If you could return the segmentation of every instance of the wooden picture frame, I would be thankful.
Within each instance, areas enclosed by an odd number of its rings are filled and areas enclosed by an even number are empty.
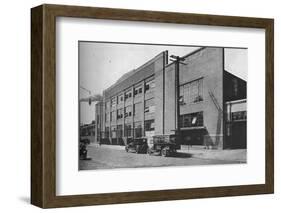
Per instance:
[[[274,193],[274,19],[257,18],[193,14],[149,11],[118,9],[73,6],[53,5],[45,4],[31,9],[31,120],[31,204],[44,208],[108,204],[142,202],[186,199],[259,194]],[[265,184],[233,186],[226,186],[202,188],[180,189],[110,193],[78,195],[60,196],[56,196],[56,66],[56,17],[86,18],[151,22],[219,26],[258,28],[265,29],[266,41],[265,57],[266,65],[266,139],[265,154]]]

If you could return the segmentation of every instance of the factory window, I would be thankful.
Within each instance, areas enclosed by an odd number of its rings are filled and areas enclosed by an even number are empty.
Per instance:
[[[201,77],[200,79],[190,82],[180,86],[179,102],[181,106],[182,105],[190,103],[196,103],[202,101],[203,101],[203,80]]]
[[[137,138],[142,137],[142,126],[141,122],[135,122],[134,125],[135,137]]]
[[[131,91],[127,91],[126,93],[125,91],[125,101],[130,98],[132,97],[132,92]]]
[[[145,128],[145,131],[153,131],[155,128],[155,123],[154,119],[150,119],[152,120],[146,120],[144,124]]]
[[[130,105],[131,106],[127,106],[125,109],[125,118],[128,117],[132,116],[132,106]]]
[[[124,136],[127,137],[132,137],[132,129],[131,124],[125,124],[124,129]]]
[[[119,138],[123,137],[123,126],[121,125],[117,125],[117,129],[116,134],[117,138]]]
[[[117,119],[122,119],[123,117],[123,108],[119,109],[117,111]]]
[[[153,90],[155,86],[155,81],[153,80],[155,79],[151,80],[145,83],[145,93],[149,92]]]
[[[110,114],[110,121],[115,121],[116,119],[116,111],[112,111]]]
[[[203,112],[197,112],[195,113],[180,115],[180,127],[196,127],[203,126]]]
[[[105,138],[109,138],[109,127],[106,127],[105,130]]]
[[[116,105],[116,97],[112,97],[114,98],[111,98],[111,107],[115,107]]]
[[[144,112],[146,113],[150,112],[149,113],[156,111],[155,110],[154,98],[150,98],[152,99],[145,100],[145,107]]]
[[[247,118],[247,112],[245,111],[239,111],[237,112],[232,112],[231,117],[232,115],[232,121],[245,121]]]
[[[123,101],[123,94],[118,96],[117,97],[117,104],[121,104]]]
[[[138,96],[137,95],[142,93],[142,87],[138,87],[134,89],[134,96]]]

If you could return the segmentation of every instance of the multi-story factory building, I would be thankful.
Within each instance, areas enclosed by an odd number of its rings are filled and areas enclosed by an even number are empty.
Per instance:
[[[127,73],[118,80],[115,84],[103,91],[103,101],[96,104],[96,141],[109,144],[126,144],[131,138],[148,137],[155,135],[167,135],[176,134],[180,135],[181,145],[197,145],[212,148],[246,148],[246,81],[243,80],[226,71],[224,67],[224,48],[219,48],[203,47],[181,58],[181,63],[176,62],[168,63],[168,51],[164,51],[137,69]],[[234,141],[239,137],[239,142]],[[240,118],[234,119],[235,116]]]

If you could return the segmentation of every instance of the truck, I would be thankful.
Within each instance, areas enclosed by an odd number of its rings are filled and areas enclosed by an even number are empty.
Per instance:
[[[177,135],[173,134],[174,135],[155,135],[152,137],[148,138],[147,143],[148,143],[148,147],[147,152],[149,155],[155,153],[156,153],[162,156],[166,157],[174,155],[176,153],[179,148],[180,150],[179,138]]]

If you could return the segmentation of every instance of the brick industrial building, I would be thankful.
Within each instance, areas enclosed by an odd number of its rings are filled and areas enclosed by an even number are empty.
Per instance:
[[[103,101],[96,103],[96,141],[103,143],[114,144],[125,144],[132,138],[145,137],[150,137],[154,135],[164,135],[179,134],[181,139],[180,142],[183,145],[200,145],[211,148],[246,148],[246,81],[243,80],[225,70],[224,61],[224,48],[203,47],[198,49],[193,52],[181,57],[181,64],[176,61],[168,63],[168,51],[162,52],[147,62],[137,69],[127,73],[118,80],[115,84],[103,91]]]

